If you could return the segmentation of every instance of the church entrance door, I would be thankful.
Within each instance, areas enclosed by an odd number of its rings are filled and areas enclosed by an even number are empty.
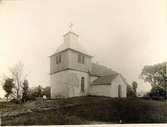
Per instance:
[[[118,97],[120,98],[122,96],[121,93],[122,90],[120,89],[122,89],[120,84],[118,87]]]

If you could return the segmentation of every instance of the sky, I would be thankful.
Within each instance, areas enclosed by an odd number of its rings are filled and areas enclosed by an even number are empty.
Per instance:
[[[138,82],[138,91],[147,91],[151,89],[150,85],[143,82],[139,77],[139,76],[144,65],[150,65],[162,62],[167,61],[167,17],[167,0],[1,0],[0,3],[0,77],[2,80],[3,74],[9,75],[9,68],[21,61],[24,65],[24,71],[28,75],[27,79],[29,80],[30,87],[41,85],[44,87],[50,85],[49,80],[49,56],[55,52],[58,47],[63,41],[63,35],[69,31],[69,25],[72,21],[73,25],[73,31],[79,35],[80,43],[94,56],[93,61],[96,61],[100,64],[110,67],[114,70],[120,72],[126,79],[129,84],[131,84],[133,80]],[[0,97],[4,97],[4,92],[0,85]]]

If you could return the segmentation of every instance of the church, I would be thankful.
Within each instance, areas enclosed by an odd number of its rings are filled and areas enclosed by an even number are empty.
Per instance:
[[[70,31],[65,34],[64,37],[64,42],[59,46],[54,54],[50,56],[50,74],[51,94],[51,98],[65,98],[79,96],[84,96],[88,95],[101,96],[111,97],[126,98],[127,96],[127,84],[125,78],[119,73],[105,66],[95,63],[92,62],[92,60],[93,56],[87,52],[79,42],[79,35],[70,30]]]

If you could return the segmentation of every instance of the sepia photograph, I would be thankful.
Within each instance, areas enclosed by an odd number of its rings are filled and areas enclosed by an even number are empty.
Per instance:
[[[80,126],[85,125],[90,126],[127,126],[134,125],[134,127],[140,125],[162,125],[166,126],[167,120],[167,0],[0,0],[0,126],[47,126],[52,125],[56,126],[75,125]]]

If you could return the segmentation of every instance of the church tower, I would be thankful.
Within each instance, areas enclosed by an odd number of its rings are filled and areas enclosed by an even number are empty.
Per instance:
[[[71,31],[70,31],[64,35],[64,41],[58,48],[54,54],[50,56],[50,73],[51,93],[51,98],[64,97],[82,96],[87,94],[89,85],[89,72],[91,68],[91,56],[79,43],[79,36],[75,33]]]

